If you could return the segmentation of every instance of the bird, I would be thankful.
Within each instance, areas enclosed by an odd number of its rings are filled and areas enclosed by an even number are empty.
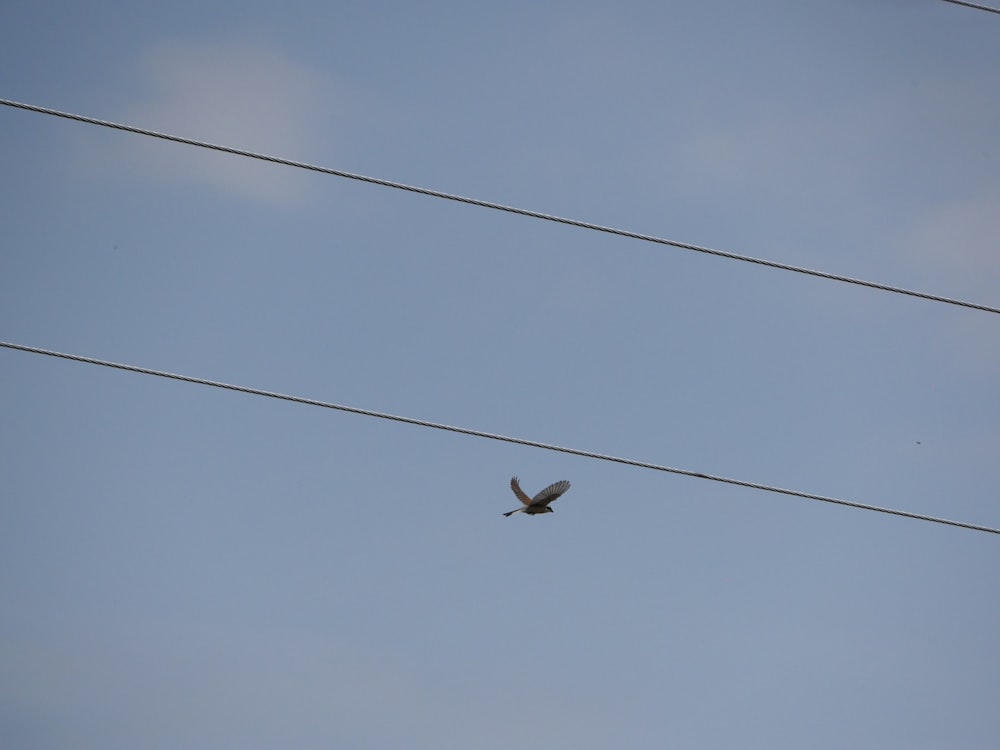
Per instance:
[[[570,488],[570,482],[565,480],[555,482],[542,490],[531,499],[521,489],[518,478],[516,476],[511,479],[510,485],[512,490],[524,506],[503,514],[506,518],[519,512],[531,515],[554,512],[549,504],[557,499]]]

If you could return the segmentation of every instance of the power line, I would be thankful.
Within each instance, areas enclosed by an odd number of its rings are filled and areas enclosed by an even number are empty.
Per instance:
[[[675,474],[812,500],[994,534],[1000,534],[1000,529],[850,501],[831,497],[714,475],[583,450],[444,424],[280,393],[93,358],[7,342],[0,341],[0,347],[169,379],[318,407],[407,424],[563,453],[582,457]]]
[[[0,98],[0,104],[29,111],[225,153],[406,191],[431,197],[438,198],[581,228],[763,266],[878,290],[992,313],[1000,314],[1000,308],[821,271],[625,230],[454,194],[268,155],[99,119]]]
[[[1000,14],[1000,9],[995,8],[962,0],[942,0],[945,2],[976,9],[998,14]]]

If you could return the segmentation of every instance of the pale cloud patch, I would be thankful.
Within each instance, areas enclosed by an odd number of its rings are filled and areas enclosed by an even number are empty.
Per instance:
[[[987,88],[980,79],[960,84],[932,81],[842,99],[818,110],[800,113],[776,101],[691,135],[678,145],[678,158],[689,190],[742,210],[760,207],[763,217],[780,216],[782,221],[766,225],[771,241],[763,255],[781,257],[781,234],[785,220],[790,227],[807,226],[817,239],[790,245],[793,262],[992,306],[1000,306],[1000,186],[996,176],[997,154],[994,133],[1000,129],[1000,106],[981,93]],[[995,315],[939,309],[939,322],[928,323],[927,337],[946,346],[949,360],[980,373],[1000,373],[1000,350]]]
[[[722,188],[783,189],[795,192],[827,192],[862,182],[868,158],[887,129],[884,113],[844,111],[803,114],[782,110],[783,106],[776,102],[771,105],[764,104],[714,128],[701,129],[679,146],[680,163],[687,167],[686,176],[701,190],[716,191]]]
[[[171,42],[161,43],[147,54],[140,67],[147,93],[126,109],[124,121],[141,127],[218,144],[304,161],[327,145],[335,88],[323,76],[272,48],[247,42]],[[208,185],[270,203],[289,203],[300,199],[305,188],[302,175],[289,168],[192,147],[132,138],[124,142],[120,159],[127,159],[131,168],[161,179]]]
[[[702,127],[677,143],[677,156],[688,184],[709,192],[730,189],[785,189],[792,197],[850,191],[862,204],[878,197],[886,184],[895,185],[898,192],[911,193],[919,201],[925,194],[913,189],[933,176],[949,186],[967,186],[973,180],[988,184],[992,179],[983,162],[994,159],[994,134],[1000,125],[1000,107],[983,94],[990,84],[979,79],[956,86],[951,80],[932,80],[910,85],[901,80],[886,90],[869,90],[853,95],[840,94],[810,107],[799,107],[784,100],[737,104],[712,127]]]
[[[1000,190],[961,200],[953,201],[933,208],[913,222],[899,243],[900,250],[938,286],[963,289],[982,298],[983,303],[1000,304],[1000,295],[996,294],[1000,286]]]
[[[925,287],[966,300],[995,307],[1000,306],[1000,191],[994,191],[934,207],[917,219],[902,234],[897,244],[898,254],[925,279]],[[1000,333],[995,315],[970,311],[964,315],[942,316],[940,326],[944,335],[954,346],[949,358],[954,362],[969,361],[979,372],[1000,374]]]

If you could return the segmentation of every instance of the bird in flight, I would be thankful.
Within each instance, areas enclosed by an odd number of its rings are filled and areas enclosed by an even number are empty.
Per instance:
[[[549,507],[550,503],[556,500],[570,488],[570,482],[564,480],[554,483],[542,490],[531,499],[521,489],[517,477],[513,477],[510,484],[512,490],[524,506],[503,514],[506,518],[518,512],[522,512],[531,515],[554,512],[553,508]]]

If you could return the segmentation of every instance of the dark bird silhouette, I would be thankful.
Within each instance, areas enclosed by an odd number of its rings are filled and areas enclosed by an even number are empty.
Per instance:
[[[553,508],[549,507],[550,503],[556,500],[570,488],[570,482],[564,480],[554,483],[542,490],[531,499],[521,489],[517,477],[513,477],[510,484],[512,490],[524,506],[503,514],[506,518],[516,513],[521,512],[531,515],[554,512]]]

